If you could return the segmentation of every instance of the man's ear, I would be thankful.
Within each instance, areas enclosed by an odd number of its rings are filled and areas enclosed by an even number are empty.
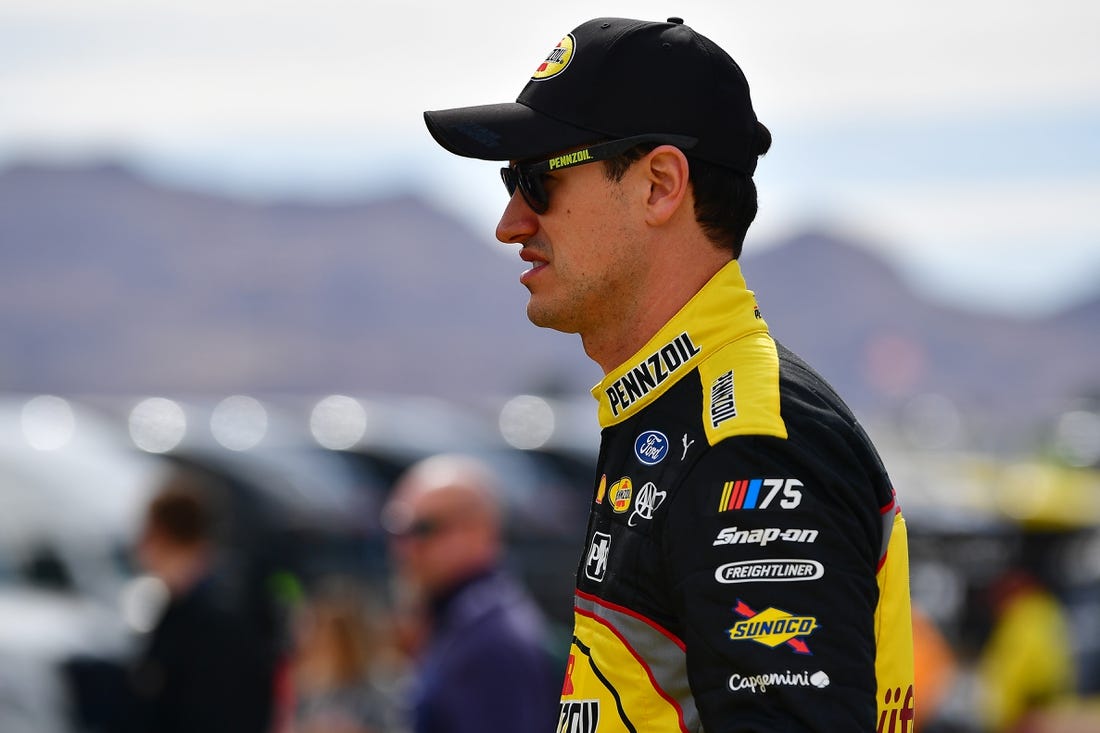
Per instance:
[[[660,145],[639,161],[649,184],[649,193],[646,203],[646,223],[658,226],[667,223],[689,199],[688,194],[690,179],[689,161],[681,150],[671,145]]]

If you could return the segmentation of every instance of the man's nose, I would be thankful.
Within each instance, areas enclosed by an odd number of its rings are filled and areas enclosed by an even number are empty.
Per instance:
[[[517,189],[511,197],[503,212],[496,229],[496,238],[501,242],[507,244],[522,243],[535,234],[539,227],[538,217],[523,198],[521,192]]]

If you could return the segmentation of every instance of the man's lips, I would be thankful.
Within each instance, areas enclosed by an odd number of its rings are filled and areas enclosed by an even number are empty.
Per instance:
[[[523,272],[520,277],[520,282],[526,284],[534,275],[548,264],[548,260],[531,250],[525,248],[520,251],[520,258],[531,265],[529,269]]]

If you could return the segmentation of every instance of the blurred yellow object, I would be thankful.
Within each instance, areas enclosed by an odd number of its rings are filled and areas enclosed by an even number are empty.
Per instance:
[[[991,487],[993,501],[1005,515],[1016,520],[1023,526],[1035,529],[1066,529],[1100,525],[1100,472],[1093,469],[1075,468],[1036,462],[1018,462],[1003,467]]]
[[[1006,581],[1012,586],[1006,593],[991,636],[982,652],[978,667],[978,679],[980,687],[979,710],[985,730],[999,732],[1013,730],[1017,723],[1030,713],[1047,709],[1072,695],[1074,690],[1072,639],[1067,618],[1061,605],[1055,597],[1036,583],[1021,575]]]

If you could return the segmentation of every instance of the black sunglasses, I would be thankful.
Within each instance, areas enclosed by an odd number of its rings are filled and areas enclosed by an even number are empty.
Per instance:
[[[697,142],[697,138],[670,134],[645,134],[599,143],[574,151],[554,156],[547,159],[528,163],[518,162],[501,169],[501,176],[509,196],[513,196],[517,187],[530,208],[537,214],[543,214],[548,210],[549,202],[548,195],[543,184],[543,176],[549,172],[613,158],[640,144],[650,142],[675,145],[680,148],[691,149]]]
[[[447,526],[447,522],[438,518],[421,518],[411,523],[400,536],[415,539],[421,540],[429,538],[442,532]]]
[[[433,516],[429,515],[420,517],[405,526],[387,529],[391,536],[399,539],[426,540],[433,538],[469,521],[469,510]]]
[[[442,517],[429,517],[419,518],[404,526],[386,529],[393,538],[400,539],[422,541],[435,537],[451,527],[455,522]]]

